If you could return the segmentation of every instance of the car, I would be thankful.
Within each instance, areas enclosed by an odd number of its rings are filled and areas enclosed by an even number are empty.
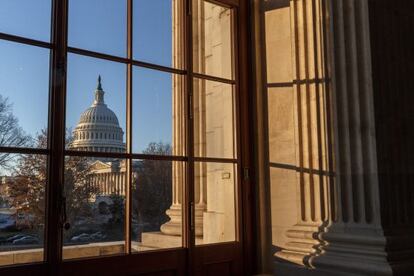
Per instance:
[[[90,235],[90,238],[96,241],[104,240],[106,237],[106,235],[105,235],[100,232],[96,232],[96,233]]]
[[[31,244],[35,244],[39,243],[39,239],[35,237],[31,236],[26,236],[19,239],[14,240],[12,243],[14,245],[22,245]]]
[[[72,237],[71,240],[73,242],[88,242],[92,240],[91,235],[90,235],[86,233],[82,233],[82,234]]]
[[[15,240],[20,239],[29,235],[22,234],[18,234],[13,236],[12,236],[6,239],[6,242],[13,242]]]

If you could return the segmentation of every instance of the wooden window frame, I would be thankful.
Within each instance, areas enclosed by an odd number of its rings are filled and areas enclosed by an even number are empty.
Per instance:
[[[160,270],[178,269],[178,274],[192,274],[198,262],[196,258],[197,254],[208,255],[213,250],[220,249],[237,257],[243,266],[238,271],[242,274],[249,274],[253,271],[254,253],[254,238],[253,234],[254,212],[253,167],[251,163],[253,151],[250,127],[252,125],[249,69],[249,24],[248,19],[249,3],[244,0],[203,0],[232,9],[233,13],[234,79],[229,79],[193,72],[192,63],[193,56],[192,45],[192,25],[191,0],[183,0],[184,44],[185,67],[180,69],[154,64],[133,59],[133,0],[127,0],[127,57],[121,57],[68,46],[68,0],[52,0],[51,31],[51,42],[46,42],[5,33],[0,33],[0,39],[43,48],[50,50],[50,81],[49,90],[48,145],[47,149],[7,147],[0,147],[0,153],[31,154],[40,154],[48,156],[48,177],[46,192],[44,262],[20,265],[0,267],[0,273],[10,275],[56,275],[70,270],[72,274],[89,275],[101,272],[107,275],[113,273],[130,273],[151,272],[156,268]],[[186,115],[187,143],[186,156],[166,156],[132,153],[132,72],[134,66],[185,76],[185,86],[187,115],[191,113],[192,104],[193,82],[194,78],[234,85],[236,112],[236,158],[226,158],[194,157],[193,120]],[[62,237],[63,189],[64,183],[63,174],[66,156],[102,157],[127,159],[128,172],[126,213],[128,226],[125,233],[126,251],[124,255],[74,260],[62,260],[63,241]],[[65,149],[67,57],[69,53],[120,63],[127,65],[127,106],[126,141],[127,151],[123,153],[93,152],[74,151]],[[187,164],[186,168],[185,195],[182,203],[183,213],[183,248],[147,252],[131,253],[131,244],[131,163],[133,159],[150,160],[183,161]],[[195,233],[192,224],[194,214],[191,209],[194,199],[194,162],[231,163],[237,165],[236,200],[236,241],[195,247]],[[133,265],[139,263],[139,267]]]

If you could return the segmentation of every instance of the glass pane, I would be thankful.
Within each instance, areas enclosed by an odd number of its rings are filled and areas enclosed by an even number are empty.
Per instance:
[[[43,255],[45,216],[45,189],[47,180],[47,171],[46,167],[47,157],[43,155],[26,155],[3,153],[0,156],[0,261],[0,265],[10,265],[24,263],[40,262],[43,261]]]
[[[182,0],[135,0],[133,7],[133,25],[134,59],[170,67],[183,68],[182,62],[183,56],[182,50],[183,44],[183,34],[182,29],[183,25],[182,4]]]
[[[51,0],[0,0],[0,32],[48,42],[50,41],[51,25]]]
[[[42,48],[4,41],[0,40],[0,146],[47,148],[47,144],[46,135],[42,135],[47,132],[48,120],[49,71],[49,50]],[[44,136],[44,141],[39,139]]]
[[[184,139],[185,131],[184,114],[185,110],[183,90],[184,85],[183,78],[177,75],[139,67],[134,67],[133,76],[133,151],[137,153],[168,155],[183,155],[185,146]]]
[[[73,54],[69,54],[68,59],[67,102],[66,128],[67,126],[67,148],[73,150],[88,151],[111,152],[125,152],[126,126],[126,65],[99,59],[91,58]]]
[[[195,72],[211,75],[228,79],[234,79],[233,66],[233,27],[233,15],[232,10],[215,4],[200,0],[193,0],[193,67]]]
[[[196,245],[235,241],[236,239],[236,233],[235,229],[236,223],[235,200],[235,184],[237,180],[236,173],[236,164],[218,163],[213,163],[195,162],[195,180],[194,184],[195,196],[195,219]]]
[[[126,56],[127,43],[126,6],[127,1],[111,0],[69,0],[69,17],[68,40],[69,46],[119,56]]]
[[[182,247],[182,219],[181,214],[183,190],[185,178],[185,164],[181,162],[150,160],[133,160],[132,195],[132,250],[137,252],[167,248],[171,248]]]
[[[121,159],[99,158],[71,157],[66,157],[64,177],[65,175],[64,192],[66,199],[66,211],[67,221],[71,226],[69,230],[64,230],[64,238],[63,259],[69,259],[98,256],[120,254],[125,253],[125,240],[124,236],[125,224],[125,197],[127,173],[126,172],[126,161]]]
[[[194,79],[194,86],[193,107],[194,111],[194,151],[195,156],[200,157],[231,158],[235,158],[235,115],[233,85],[200,79]]]

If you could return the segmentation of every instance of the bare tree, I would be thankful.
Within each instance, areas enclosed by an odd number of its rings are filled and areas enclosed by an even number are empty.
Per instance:
[[[31,141],[31,137],[25,133],[19,125],[18,119],[14,115],[12,111],[12,106],[9,102],[8,99],[0,95],[0,146],[5,147],[9,146],[18,147],[28,146]],[[0,156],[0,169],[9,169],[11,162],[13,158],[13,155],[8,153],[2,153]]]

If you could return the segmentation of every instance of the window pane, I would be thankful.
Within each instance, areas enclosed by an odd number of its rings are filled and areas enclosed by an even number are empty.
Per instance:
[[[50,41],[51,25],[51,0],[0,0],[0,32],[48,42]]]
[[[69,230],[64,230],[64,239],[63,258],[68,259],[108,255],[121,254],[125,252],[125,240],[124,236],[125,214],[125,195],[127,174],[126,173],[126,161],[121,159],[99,158],[67,157],[65,163],[65,175],[64,192],[66,199],[66,211],[67,221],[71,226]]]
[[[125,56],[127,47],[126,22],[126,5],[127,1],[111,0],[69,0],[69,17],[68,40],[69,46],[120,56]]]
[[[195,156],[200,157],[235,158],[235,115],[233,86],[228,84],[199,79],[194,79],[194,95],[193,99],[194,119],[194,144]]]
[[[45,229],[45,189],[47,180],[47,172],[46,167],[47,157],[43,155],[26,155],[2,153],[0,156],[0,259],[0,265],[10,265],[24,263],[39,262],[43,261],[44,227]]]
[[[201,0],[193,0],[193,67],[195,72],[230,79],[234,79],[233,66],[233,30],[232,25],[233,18],[231,9],[227,8]]]
[[[47,143],[46,136],[43,132],[47,133],[48,119],[49,72],[49,50],[42,48],[4,41],[0,40],[0,146],[47,148]],[[45,138],[39,140],[39,135]]]
[[[170,67],[183,68],[182,61],[183,55],[182,51],[183,39],[183,34],[182,29],[183,25],[182,6],[182,0],[135,0],[133,6],[134,12],[133,17],[134,55],[134,59]]]
[[[139,67],[134,67],[133,73],[133,151],[137,153],[168,155],[183,155],[185,146],[184,142],[185,128],[185,124],[183,118],[185,110],[183,91],[184,82],[182,77],[177,75]],[[154,145],[161,145],[164,147],[158,147],[159,152],[153,149]]]
[[[235,227],[236,223],[235,200],[236,165],[223,163],[209,163],[195,162],[195,181],[194,185],[195,195],[195,218],[196,240],[196,245],[235,241],[236,237]]]
[[[123,64],[71,54],[68,57],[67,103],[67,112],[66,121],[68,140],[67,148],[73,150],[88,151],[111,152],[125,152],[126,126],[126,66]]]
[[[185,176],[184,163],[180,162],[151,160],[134,160],[133,165],[132,196],[132,251],[143,251],[169,248],[182,247],[182,219],[181,215],[182,199]]]

